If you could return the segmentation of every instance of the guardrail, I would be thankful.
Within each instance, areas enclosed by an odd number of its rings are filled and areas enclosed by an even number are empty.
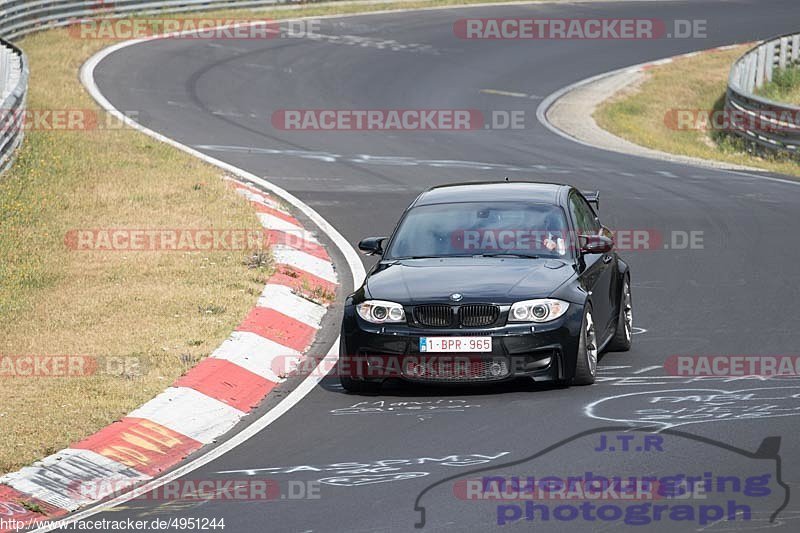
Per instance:
[[[204,11],[237,7],[255,7],[286,3],[296,3],[297,0],[162,0],[158,1],[132,0],[0,0],[0,35],[8,39],[13,39],[32,32],[73,23],[77,20],[94,17],[113,17],[134,14],[143,14],[200,11]]]
[[[796,155],[800,153],[800,107],[767,99],[756,95],[756,91],[772,80],[776,70],[800,64],[800,34],[796,33],[777,37],[763,42],[751,49],[734,63],[730,72],[725,105],[728,115],[732,132],[750,145],[769,152]]]
[[[27,93],[28,71],[27,60],[21,50],[12,44],[0,39],[0,174],[11,165],[17,147],[21,144],[24,134],[23,126],[25,103]]]
[[[88,18],[105,17],[118,17],[135,14],[162,14],[178,12],[204,11],[233,8],[268,6],[278,4],[298,3],[300,0],[162,0],[158,1],[129,0],[0,0],[0,102],[0,174],[11,164],[16,149],[22,142],[24,113],[29,73],[27,59],[20,49],[6,40],[12,40],[33,32],[72,24]]]

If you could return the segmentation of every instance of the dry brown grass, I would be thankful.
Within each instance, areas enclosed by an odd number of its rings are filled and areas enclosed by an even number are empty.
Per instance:
[[[800,165],[793,161],[779,158],[762,158],[746,153],[738,143],[732,142],[729,136],[701,130],[678,130],[668,127],[665,117],[670,110],[680,109],[707,110],[719,109],[723,102],[728,74],[732,63],[748,49],[749,44],[729,50],[708,52],[687,58],[677,59],[671,63],[656,66],[648,71],[648,77],[637,90],[622,94],[599,107],[595,114],[595,118],[600,126],[617,135],[640,145],[670,153],[715,160],[753,167],[794,176],[800,176]]]
[[[0,473],[11,471],[81,439],[147,401],[218,346],[253,305],[270,268],[248,269],[245,252],[79,252],[66,249],[64,233],[75,228],[260,228],[252,209],[220,179],[220,171],[131,130],[97,131],[30,131],[15,167],[0,179],[0,355],[74,354],[138,358],[143,374],[127,378],[104,375],[76,378],[0,378]],[[79,109],[96,107],[80,85],[76,73],[86,57],[108,43],[77,41],[61,29],[27,37],[22,44],[30,59],[32,73],[29,100],[30,109]]]

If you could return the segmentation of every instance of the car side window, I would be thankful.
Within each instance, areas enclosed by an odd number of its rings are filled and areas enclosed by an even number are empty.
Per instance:
[[[569,208],[576,225],[576,229],[580,234],[595,235],[600,233],[601,225],[591,208],[585,200],[573,192],[569,197]]]

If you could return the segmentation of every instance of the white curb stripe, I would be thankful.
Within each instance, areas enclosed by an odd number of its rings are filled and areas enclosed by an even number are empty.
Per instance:
[[[205,444],[211,443],[217,437],[231,429],[245,413],[211,397],[205,395],[193,389],[185,387],[170,387],[162,393],[132,412],[128,416],[134,418],[144,418],[157,423],[183,435]]]
[[[291,288],[284,285],[274,284],[267,284],[264,289],[258,301],[257,306],[269,308],[273,309],[281,313],[313,327],[319,330],[321,322],[327,311],[326,307],[312,302],[293,293]]]
[[[290,247],[285,245],[274,245],[272,248],[272,253],[276,263],[290,265],[333,283],[337,283],[337,277],[332,264],[328,261],[318,258],[307,253]]]
[[[288,215],[289,213],[277,202],[271,199],[267,196],[258,194],[248,189],[236,187],[234,191],[247,199]]]
[[[305,230],[303,228],[285,220],[268,213],[256,213],[263,227],[270,229],[299,234]]]
[[[329,237],[344,256],[351,273],[353,283],[357,286],[363,281],[366,273],[357,253],[343,236],[326,220],[309,206],[287,191],[268,181],[232,165],[211,157],[147,128],[132,120],[117,109],[102,95],[94,79],[94,71],[100,61],[114,52],[147,40],[131,40],[108,47],[98,52],[83,65],[80,75],[82,83],[98,104],[112,115],[135,129],[244,179],[268,189],[302,212]],[[104,503],[42,526],[34,531],[41,532],[50,531],[55,527],[63,527],[120,505],[191,472],[231,451],[269,426],[298,403],[316,387],[323,377],[312,372],[300,385],[274,407],[240,432],[213,449],[138,488]],[[338,356],[338,338],[327,354],[335,360]],[[318,368],[326,362],[321,361]]]
[[[0,481],[23,493],[28,494],[46,503],[71,511],[105,497],[120,489],[152,478],[146,475],[108,458],[89,450],[65,449],[18,471],[2,477]]]
[[[300,352],[284,346],[251,332],[234,332],[212,355],[212,357],[229,361],[247,370],[276,383],[284,380],[276,375],[273,369],[273,364],[278,358],[301,357]]]

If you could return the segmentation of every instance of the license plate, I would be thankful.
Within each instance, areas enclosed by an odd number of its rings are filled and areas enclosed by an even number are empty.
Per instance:
[[[492,337],[420,337],[420,352],[445,353],[451,352],[468,353],[492,352]]]

